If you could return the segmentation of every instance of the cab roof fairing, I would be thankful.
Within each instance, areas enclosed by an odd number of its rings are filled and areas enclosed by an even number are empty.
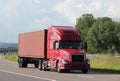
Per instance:
[[[70,26],[53,26],[49,27],[51,32],[52,32],[52,30],[55,35],[51,38],[55,38],[54,37],[58,39],[59,40],[63,40],[67,41],[65,40],[74,41],[82,41],[80,34],[78,32],[74,27]]]

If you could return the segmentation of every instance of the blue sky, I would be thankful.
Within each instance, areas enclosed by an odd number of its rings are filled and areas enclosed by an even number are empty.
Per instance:
[[[21,33],[32,31],[34,31],[48,28],[48,26],[55,25],[65,25],[74,26],[76,21],[76,18],[80,17],[83,14],[88,13],[92,13],[96,18],[99,17],[107,16],[117,20],[120,19],[120,12],[119,5],[120,1],[118,0],[0,0],[0,42],[17,42],[18,38],[18,34]]]

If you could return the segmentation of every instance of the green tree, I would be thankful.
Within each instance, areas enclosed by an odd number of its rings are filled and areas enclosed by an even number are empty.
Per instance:
[[[84,42],[86,47],[87,47],[87,52],[102,53],[109,53],[107,52],[113,53],[117,52],[120,53],[120,22],[116,21],[113,21],[111,18],[107,17],[100,17],[96,19],[95,20],[92,14],[84,14],[79,18],[78,19],[76,26],[76,27],[82,36]]]
[[[116,27],[115,30],[116,35],[114,39],[114,42],[117,52],[120,53],[120,22],[115,22]]]
[[[78,18],[78,21],[76,25],[76,30],[77,28],[80,33],[80,35],[81,33],[84,39],[85,40],[87,39],[85,38],[90,27],[92,27],[92,25],[94,22],[94,18],[92,14],[83,14],[82,17]]]
[[[115,36],[114,29],[115,31],[115,26],[111,18],[107,17],[102,17],[104,18],[100,18],[96,19],[96,20],[90,30],[89,30],[86,39],[87,37],[88,47],[88,51],[91,52],[91,51],[98,52],[109,52],[107,51],[114,52],[115,50],[115,46],[113,42],[114,36]],[[94,50],[95,49],[97,50]]]
[[[77,24],[76,25],[76,29],[78,29],[78,30],[82,36],[85,46],[85,47],[87,51],[87,43],[86,38],[88,30],[92,27],[92,25],[94,22],[94,18],[92,14],[83,14],[82,17],[78,18]]]

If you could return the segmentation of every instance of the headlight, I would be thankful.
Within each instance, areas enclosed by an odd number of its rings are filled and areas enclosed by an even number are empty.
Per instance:
[[[68,64],[68,61],[64,59],[62,59],[62,64]]]

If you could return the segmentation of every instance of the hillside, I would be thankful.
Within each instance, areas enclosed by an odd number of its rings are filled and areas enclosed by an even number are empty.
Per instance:
[[[17,47],[19,45],[16,43],[12,43],[0,42],[0,48],[4,48],[13,47]]]

